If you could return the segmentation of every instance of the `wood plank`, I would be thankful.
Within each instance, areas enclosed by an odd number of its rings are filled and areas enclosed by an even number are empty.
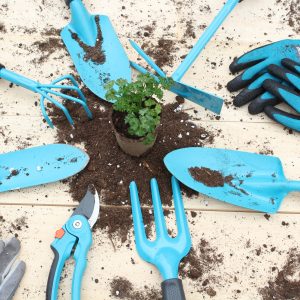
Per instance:
[[[237,297],[241,299],[261,299],[259,289],[267,285],[268,280],[272,280],[284,264],[291,248],[300,247],[298,236],[299,228],[299,215],[275,215],[268,220],[259,214],[207,212],[199,213],[194,217],[188,212],[189,224],[195,249],[201,244],[207,256],[198,254],[196,256],[203,264],[203,275],[196,280],[183,278],[187,299],[209,299],[207,294],[212,288],[216,293],[215,299],[233,299]],[[49,270],[53,256],[49,247],[52,241],[55,230],[64,224],[71,213],[70,208],[58,207],[41,207],[37,206],[27,207],[17,207],[1,205],[1,214],[5,220],[1,225],[1,238],[8,238],[17,233],[22,245],[20,256],[27,264],[26,274],[16,295],[15,299],[41,299],[44,295]],[[161,279],[155,268],[141,260],[136,252],[132,232],[127,243],[121,244],[118,238],[109,239],[105,232],[97,230],[93,236],[94,242],[88,257],[88,266],[83,280],[82,299],[93,299],[106,300],[111,299],[111,290],[110,285],[113,279],[119,276],[126,278],[133,283],[133,290],[144,291],[146,285],[159,291]],[[74,264],[70,263],[66,267],[60,289],[61,299],[69,299],[71,281]],[[166,222],[173,224],[174,213],[171,213]],[[12,224],[21,224],[21,230],[15,229]],[[219,258],[219,263],[214,263],[211,259]],[[203,288],[203,284],[208,278],[208,285]],[[16,220],[23,217],[24,221]],[[115,245],[115,250],[112,245],[112,241]]]

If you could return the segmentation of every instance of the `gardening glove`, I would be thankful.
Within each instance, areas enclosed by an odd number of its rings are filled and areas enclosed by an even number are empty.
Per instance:
[[[15,238],[11,238],[13,239],[2,241],[4,240],[0,240],[0,300],[9,300],[13,299],[13,297],[25,272],[25,263],[22,261],[18,261],[16,260],[20,250],[20,241]]]
[[[278,99],[286,103],[291,107],[298,113],[300,113],[300,61],[299,63],[290,59],[285,59],[280,63],[284,66],[282,67],[275,65],[270,65],[268,68],[268,72],[283,81],[285,84],[269,79],[263,82],[263,86],[267,92],[273,95]],[[264,109],[265,113],[271,118],[287,127],[295,130],[300,131],[300,116],[294,115],[283,111],[279,109],[272,106],[266,106]]]
[[[253,50],[234,60],[234,61],[230,66],[231,73],[236,73],[240,71],[245,70],[244,72],[228,83],[227,87],[229,91],[233,92],[245,88],[239,95],[237,95],[233,102],[235,106],[239,107],[248,103],[264,93],[263,82],[268,79],[279,81],[281,80],[267,72],[267,66],[274,64],[279,66],[282,59],[288,58],[300,63],[300,40],[283,40]],[[269,94],[264,100],[265,105],[274,105],[278,104],[279,100]],[[250,113],[258,113],[257,111],[251,110],[251,106],[249,107]]]

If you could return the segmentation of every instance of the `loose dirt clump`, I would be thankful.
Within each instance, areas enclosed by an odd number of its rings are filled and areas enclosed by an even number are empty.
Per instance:
[[[150,42],[144,43],[143,42],[142,48],[147,54],[149,56],[153,59],[159,67],[163,68],[164,66],[168,66],[173,67],[173,63],[175,58],[174,54],[178,49],[178,47],[176,47],[176,41],[163,37],[159,39],[157,44],[154,44]]]
[[[300,13],[299,15],[300,7],[300,1],[298,0],[276,0],[276,3],[282,6],[283,5],[286,11],[286,16],[283,16],[283,20],[288,23],[288,25],[292,27],[294,31],[298,34],[300,33]]]
[[[131,282],[125,278],[121,277],[115,277],[110,284],[111,291],[111,295],[112,297],[117,299],[138,300],[162,300],[161,291],[154,288],[150,288],[146,286],[143,287],[143,291],[136,290]]]
[[[38,50],[41,54],[41,56],[33,60],[33,63],[37,64],[41,63],[46,62],[51,55],[56,51],[58,50],[65,49],[60,37],[55,37],[49,36],[46,40],[42,41],[37,41],[32,44],[32,47]]]
[[[279,271],[275,279],[269,281],[267,286],[261,289],[260,288],[260,293],[263,299],[264,300],[284,300],[288,299],[293,300],[300,300],[300,255],[298,249],[293,248],[290,251],[286,262],[281,271]]]
[[[194,168],[189,168],[189,172],[192,177],[197,181],[200,182],[209,187],[222,187],[226,184],[224,183],[229,183],[233,180],[233,176],[232,175],[226,176],[224,178],[223,174],[218,171],[209,169],[209,168],[204,167],[198,168],[200,167],[192,167]]]
[[[5,25],[2,23],[0,23],[0,33],[6,33],[7,31]]]
[[[93,114],[93,120],[89,121],[82,107],[68,101],[65,104],[74,119],[76,128],[72,128],[61,111],[54,106],[52,114],[53,121],[57,129],[57,141],[72,144],[84,144],[91,161],[85,170],[69,180],[71,193],[74,200],[80,201],[84,195],[89,184],[94,184],[101,196],[102,204],[117,206],[130,206],[129,193],[129,185],[131,181],[135,180],[138,186],[141,204],[151,205],[150,179],[156,177],[159,184],[163,205],[171,206],[172,202],[171,176],[165,167],[163,161],[164,156],[171,151],[183,147],[211,145],[215,135],[206,129],[197,126],[189,120],[189,116],[186,112],[178,110],[179,104],[174,103],[163,106],[162,123],[159,129],[157,142],[150,153],[140,158],[134,158],[127,155],[118,147],[110,121],[111,104],[98,98],[86,89],[84,91]],[[108,225],[111,233],[116,232],[118,226],[113,227],[112,220]],[[129,214],[119,217],[120,224],[129,219]],[[195,193],[191,190],[182,188],[189,196]]]
[[[179,273],[182,278],[188,278],[195,282],[196,289],[200,292],[206,292],[209,296],[213,297],[218,293],[214,290],[214,286],[218,284],[219,278],[212,273],[223,263],[224,258],[222,254],[218,253],[216,248],[210,246],[209,242],[202,238],[200,242],[196,247],[193,247],[187,257],[184,258],[181,263]]]
[[[103,38],[102,32],[100,26],[100,20],[99,16],[96,16],[95,19],[97,27],[97,37],[96,42],[94,46],[91,46],[86,44],[78,37],[77,33],[70,31],[73,39],[77,41],[77,42],[84,51],[85,52],[84,57],[83,56],[84,61],[91,61],[96,64],[102,64],[106,61],[106,57],[103,48],[102,50]]]

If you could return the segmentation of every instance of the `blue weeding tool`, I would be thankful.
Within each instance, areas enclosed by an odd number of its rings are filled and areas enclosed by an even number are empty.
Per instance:
[[[42,84],[38,82],[34,81],[23,76],[8,70],[2,65],[0,63],[0,77],[22,87],[32,91],[41,95],[40,100],[40,105],[42,113],[45,119],[51,128],[54,128],[53,124],[48,115],[46,111],[45,101],[48,101],[62,110],[70,124],[74,126],[74,122],[67,108],[63,104],[56,100],[53,96],[57,97],[80,104],[84,109],[88,117],[88,118],[92,119],[92,114],[87,105],[87,101],[74,77],[70,75],[66,75],[59,78],[53,81],[49,84]],[[72,92],[77,94],[78,98],[64,93],[61,91],[67,91]],[[73,84],[71,85],[61,84],[64,80],[68,80]]]
[[[92,243],[92,233],[91,229],[95,224],[97,222],[100,210],[100,200],[97,192],[93,186],[89,186],[88,191],[73,214],[62,228],[56,232],[55,241],[50,245],[55,255],[50,271],[47,285],[46,300],[56,300],[58,296],[58,291],[60,278],[65,262],[74,252],[75,268],[73,275],[72,286],[72,300],[80,300],[82,279],[87,263],[87,255]]]
[[[166,155],[164,159],[165,164],[170,173],[174,176],[181,182],[192,189],[213,198],[235,205],[262,212],[271,213],[277,212],[284,198],[289,193],[293,191],[300,191],[300,181],[291,181],[286,179],[280,159],[276,157],[232,150],[194,147],[175,150]]]
[[[204,91],[190,86],[181,82],[181,80],[190,67],[221,25],[225,19],[235,7],[238,4],[239,0],[228,0],[222,9],[210,25],[205,31],[193,48],[175,71],[172,76],[174,83],[170,90],[176,94],[208,109],[215,113],[220,114],[224,100],[220,98]],[[166,75],[155,63],[134,41],[130,40],[130,43],[137,52],[154,70],[160,77],[166,77]],[[142,73],[149,73],[146,69],[139,65],[133,62],[131,62],[132,67]]]
[[[105,99],[106,91],[103,84],[111,80],[124,79],[131,82],[131,72],[129,60],[108,17],[104,15],[91,15],[84,6],[81,0],[65,0],[66,4],[70,7],[72,18],[71,22],[61,31],[61,36],[70,54],[76,68],[82,80],[89,89],[100,98]]]
[[[179,185],[175,177],[172,177],[172,186],[178,232],[176,238],[171,238],[168,234],[165,222],[158,186],[156,179],[151,179],[151,188],[156,230],[156,241],[151,241],[147,239],[145,232],[143,220],[136,183],[132,182],[130,185],[130,193],[134,226],[136,247],[139,254],[144,260],[156,266],[159,270],[163,278],[162,287],[163,299],[168,300],[184,300],[185,298],[182,282],[178,277],[178,267],[181,259],[187,255],[191,247],[191,238],[185,213]]]

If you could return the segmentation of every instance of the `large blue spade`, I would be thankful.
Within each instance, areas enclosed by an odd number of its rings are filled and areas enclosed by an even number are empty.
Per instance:
[[[30,187],[62,180],[76,174],[86,167],[89,161],[89,156],[83,151],[73,146],[62,144],[52,144],[49,145],[25,149],[0,155],[0,192]]]
[[[104,15],[91,15],[84,6],[81,0],[65,0],[70,8],[72,16],[72,21],[61,31],[61,36],[69,52],[77,70],[82,80],[89,89],[100,98],[105,99],[106,92],[103,85],[110,80],[116,80],[121,78],[131,82],[131,72],[129,60],[108,17]]]
[[[164,159],[165,164],[168,169],[177,179],[190,188],[208,196],[239,206],[254,210],[270,213],[277,212],[284,198],[289,192],[296,191],[300,191],[300,181],[290,181],[285,178],[282,164],[279,158],[275,157],[239,151],[221,149],[201,148],[195,147],[176,150],[166,155]]]

